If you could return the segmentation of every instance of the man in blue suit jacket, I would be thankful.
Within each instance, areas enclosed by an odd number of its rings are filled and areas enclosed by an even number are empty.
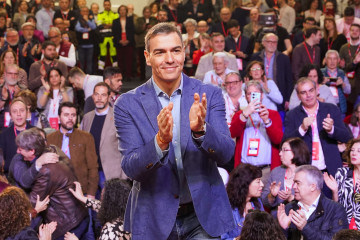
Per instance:
[[[234,142],[231,138],[225,119],[225,107],[221,89],[210,85],[205,85],[196,79],[192,79],[182,74],[185,52],[180,32],[175,27],[168,23],[160,23],[153,27],[147,34],[145,38],[146,47],[145,54],[147,64],[152,67],[152,78],[146,83],[134,90],[120,96],[115,104],[115,120],[119,141],[119,148],[123,156],[122,167],[128,177],[134,180],[125,215],[125,229],[132,233],[132,239],[150,240],[181,239],[185,238],[218,239],[221,234],[234,228],[235,224],[233,220],[229,201],[222,181],[217,169],[217,164],[224,164],[230,160],[234,152]]]

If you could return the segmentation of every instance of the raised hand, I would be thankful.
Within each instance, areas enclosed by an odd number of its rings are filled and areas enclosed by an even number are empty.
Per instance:
[[[41,201],[39,195],[37,195],[37,199],[34,210],[35,209],[37,213],[39,213],[47,209],[47,207],[50,201],[49,196],[49,195]]]
[[[307,223],[307,221],[305,213],[301,210],[293,211],[292,209],[289,211],[292,211],[292,215],[291,220],[297,228],[298,230],[302,231],[305,226]]]
[[[79,200],[84,203],[86,203],[87,199],[87,197],[85,197],[82,190],[81,185],[79,182],[75,181],[74,184],[75,186],[75,190],[71,188],[69,188],[69,190],[74,196],[75,197]]]
[[[167,106],[162,109],[157,117],[157,119],[159,130],[156,137],[157,137],[157,142],[161,149],[163,150],[167,149],[168,145],[172,140],[173,136],[173,119],[171,111],[172,111],[173,107],[173,103],[171,101],[168,106]]]
[[[276,183],[276,181],[273,181],[270,186],[270,192],[273,197],[276,197],[278,194],[280,190],[281,184],[281,182]]]
[[[280,225],[283,229],[287,229],[289,226],[291,222],[292,214],[291,210],[288,217],[287,213],[286,215],[285,209],[285,205],[281,203],[278,208],[277,216],[278,220],[278,221]]]
[[[327,114],[327,117],[323,120],[322,125],[323,123],[323,129],[324,127],[325,131],[329,133],[329,131],[330,133],[333,127],[334,121],[330,116],[330,114]]]
[[[204,92],[200,103],[200,97],[198,93],[194,93],[194,101],[190,109],[189,116],[190,123],[190,127],[191,131],[196,132],[203,131],[204,129],[205,119],[207,111],[207,102],[206,95]]]
[[[315,119],[314,117],[307,117],[303,119],[303,122],[301,126],[304,131],[306,132],[311,125]]]

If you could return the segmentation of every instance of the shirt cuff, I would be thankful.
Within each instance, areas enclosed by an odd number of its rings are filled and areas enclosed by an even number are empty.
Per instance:
[[[272,120],[270,119],[269,118],[269,123],[267,124],[263,123],[265,124],[265,128],[269,128],[272,124]]]
[[[301,136],[303,136],[307,133],[302,129],[301,125],[300,125],[298,130]]]
[[[334,132],[334,126],[332,126],[332,128],[330,132],[327,134],[332,135]]]
[[[203,130],[205,133],[205,134],[197,138],[194,136],[193,132],[191,132],[192,137],[195,142],[200,145],[201,145],[204,140],[205,135],[206,133],[206,122],[204,125],[204,130]]]
[[[38,166],[35,162],[35,168],[37,172],[39,172],[41,168],[42,167],[38,167]]]
[[[159,159],[161,159],[168,153],[169,149],[169,146],[166,150],[162,151],[158,144],[156,140],[156,136],[154,139],[154,143],[156,148],[157,157],[158,155]]]

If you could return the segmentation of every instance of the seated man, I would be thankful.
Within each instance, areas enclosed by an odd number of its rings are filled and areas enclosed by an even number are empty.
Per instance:
[[[63,236],[68,231],[73,232],[77,237],[81,238],[87,230],[88,220],[86,207],[73,196],[69,190],[73,186],[73,182],[77,180],[68,159],[63,154],[59,153],[55,146],[46,147],[46,141],[40,130],[33,128],[22,132],[17,136],[16,141],[18,148],[18,153],[14,158],[12,170],[15,174],[13,175],[19,177],[25,176],[26,170],[18,175],[16,173],[20,168],[24,169],[25,166],[30,166],[30,168],[38,168],[38,164],[43,155],[49,153],[60,155],[60,162],[51,164],[46,164],[41,166],[36,175],[32,175],[28,180],[34,182],[31,186],[30,198],[31,204],[35,205],[37,198],[37,194],[42,199],[49,195],[50,199],[49,206],[42,216],[45,222],[57,221],[57,227],[52,236],[55,239]]]
[[[204,78],[203,82],[207,84],[212,84],[220,87],[224,82],[225,78],[228,73],[233,72],[227,67],[228,65],[228,61],[226,57],[226,53],[222,52],[218,52],[213,55],[212,64],[213,62],[213,70],[208,71],[205,75]]]
[[[235,156],[234,157],[235,167],[241,163],[248,163],[260,167],[263,171],[263,179],[266,180],[270,173],[270,164],[272,169],[281,165],[278,148],[283,134],[282,129],[282,123],[281,118],[278,112],[273,110],[268,109],[261,103],[263,98],[263,91],[260,83],[256,81],[250,81],[246,83],[245,90],[246,98],[249,104],[243,111],[239,111],[233,116],[230,128],[231,137],[236,138]],[[252,95],[260,95],[260,98],[253,98]]]
[[[294,183],[293,188],[295,192],[295,197],[296,201],[291,202],[284,206],[284,204],[280,204],[277,215],[279,223],[283,229],[285,229],[289,239],[322,239],[331,240],[334,235],[340,230],[349,228],[345,210],[340,204],[329,199],[321,193],[324,182],[322,172],[313,166],[308,165],[304,165],[297,168],[295,172]]]
[[[230,127],[232,119],[235,113],[239,110],[244,110],[244,109],[248,104],[247,99],[246,101],[245,93],[242,88],[243,82],[240,75],[235,72],[231,72],[226,75],[224,83],[225,91],[223,91],[223,96],[225,100],[226,116],[226,120],[229,127]]]

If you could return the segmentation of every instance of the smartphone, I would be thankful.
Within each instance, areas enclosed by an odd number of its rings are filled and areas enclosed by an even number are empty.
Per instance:
[[[261,93],[257,92],[251,92],[251,101],[255,101],[255,102],[259,103],[260,106],[261,100]],[[260,111],[260,107],[256,108],[256,111],[258,112]]]
[[[331,77],[329,78],[330,82],[335,82],[339,79]]]

